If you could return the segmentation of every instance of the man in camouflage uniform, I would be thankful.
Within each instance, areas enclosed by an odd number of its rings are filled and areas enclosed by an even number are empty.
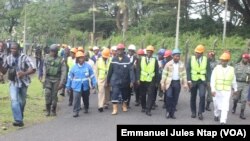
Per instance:
[[[244,115],[244,111],[246,107],[247,98],[249,85],[250,75],[250,67],[248,63],[248,61],[250,57],[248,54],[244,54],[243,53],[241,62],[240,62],[235,65],[235,69],[236,79],[238,87],[238,91],[233,97],[233,104],[232,113],[235,113],[238,101],[239,102],[241,102],[241,107],[240,118],[242,119],[246,119],[246,117]]]
[[[62,89],[65,83],[67,70],[65,62],[64,63],[63,58],[58,56],[58,45],[54,44],[50,46],[50,52],[49,56],[45,58],[44,65],[45,63],[43,70],[43,77],[41,78],[44,85],[45,93],[46,110],[47,112],[46,116],[50,116],[51,107],[52,105],[52,116],[56,116],[57,97],[58,90]]]
[[[218,64],[219,64],[218,60],[215,59],[215,52],[214,51],[210,51],[208,54],[208,59],[210,63],[210,67],[212,72],[213,70],[216,66]],[[211,96],[211,91],[210,87],[207,87],[207,97],[206,101],[207,101],[205,110],[206,109],[207,111],[211,111],[210,104],[212,101],[213,103],[212,94]]]

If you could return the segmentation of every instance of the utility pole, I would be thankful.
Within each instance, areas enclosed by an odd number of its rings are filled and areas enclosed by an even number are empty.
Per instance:
[[[94,44],[95,36],[95,16],[96,8],[96,4],[95,0],[92,0],[92,15],[93,21],[93,25],[92,38],[91,36],[92,40],[91,42],[93,43],[91,43],[93,47]]]
[[[179,44],[179,26],[180,16],[180,12],[181,0],[178,0],[178,6],[177,17],[176,30],[176,35],[175,44],[175,48],[178,48]]]
[[[224,21],[223,34],[223,46],[225,49],[226,45],[226,40],[225,42],[226,38],[227,22],[227,18],[228,6],[228,0],[224,0],[225,2],[225,9],[224,13],[225,11],[224,16]]]
[[[26,13],[26,8],[27,4],[25,2],[24,9],[24,27],[23,31],[24,29],[23,34],[23,44],[24,48],[23,46],[24,50],[25,51],[23,51],[25,55],[26,53],[26,16],[27,18]]]

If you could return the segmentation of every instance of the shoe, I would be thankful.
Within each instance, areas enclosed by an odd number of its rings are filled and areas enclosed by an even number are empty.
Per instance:
[[[139,106],[141,104],[138,102],[136,102],[135,106]]]
[[[218,122],[219,121],[219,117],[215,116],[214,119],[214,121]]]
[[[241,109],[240,116],[241,119],[245,120],[246,118],[244,114],[244,109]]]
[[[146,112],[146,110],[144,108],[140,111],[142,112]]]
[[[171,117],[172,119],[176,119],[175,115],[172,115]]]
[[[151,111],[146,111],[146,115],[151,116],[152,116]]]
[[[88,113],[88,109],[85,108],[84,112],[85,114]]]
[[[224,125],[227,123],[222,122],[219,124]]]
[[[24,123],[23,122],[19,122],[15,121],[14,123],[13,121],[13,126],[23,127],[24,125]]]
[[[64,97],[66,95],[63,93],[59,94]]]
[[[79,116],[78,112],[77,114],[76,112],[73,116],[74,118],[75,116],[75,118]]]
[[[72,103],[69,103],[68,106],[72,106]]]
[[[100,112],[103,112],[103,108],[98,108],[99,113]]]
[[[196,114],[194,113],[192,113],[191,118],[196,118]]]
[[[104,109],[108,109],[108,105],[104,105]]]
[[[168,119],[170,118],[170,116],[169,112],[167,112],[165,117]]]
[[[198,115],[199,120],[203,120],[203,116],[201,113],[199,114]]]

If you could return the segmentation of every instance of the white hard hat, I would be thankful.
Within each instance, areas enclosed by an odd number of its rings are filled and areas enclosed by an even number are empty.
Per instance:
[[[132,44],[128,46],[128,50],[134,50],[135,51],[136,50],[136,46],[133,44]]]
[[[99,50],[99,47],[95,46],[94,45],[93,50]]]
[[[111,49],[112,50],[116,51],[117,50],[117,46],[112,46]]]

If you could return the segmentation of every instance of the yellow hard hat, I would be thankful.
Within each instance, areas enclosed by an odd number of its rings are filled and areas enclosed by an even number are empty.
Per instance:
[[[146,51],[153,51],[154,53],[154,47],[152,45],[148,45],[150,46],[147,46]]]
[[[84,53],[82,51],[78,51],[76,54],[76,58],[80,57],[84,57]]]
[[[110,49],[108,48],[104,48],[106,49],[103,49],[102,53],[102,57],[107,58],[111,57],[110,56]]]
[[[195,48],[195,52],[198,53],[203,53],[205,50],[205,46],[201,44],[197,45],[197,47]]]
[[[220,57],[221,60],[224,60],[229,61],[230,59],[230,53],[228,52],[224,52]]]

